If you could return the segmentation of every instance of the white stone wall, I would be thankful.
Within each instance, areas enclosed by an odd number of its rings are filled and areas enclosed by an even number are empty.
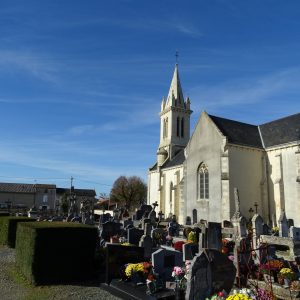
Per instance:
[[[284,147],[279,147],[267,150],[269,165],[269,184],[270,198],[272,214],[275,214],[275,219],[277,222],[283,208],[288,219],[294,219],[294,226],[300,226],[300,221],[299,217],[300,213],[300,184],[296,180],[298,175],[297,166],[297,155],[298,147],[295,143],[294,145],[288,145]]]
[[[231,218],[235,211],[234,192],[234,187],[238,188],[239,194],[241,213],[248,219],[250,216],[249,209],[252,208],[255,212],[255,201],[258,205],[258,212],[265,219],[267,218],[267,214],[262,203],[262,196],[261,185],[263,182],[263,165],[262,167],[264,150],[233,145],[228,146],[229,164],[230,190],[230,212]]]
[[[193,222],[193,210],[197,209],[197,222],[201,219],[209,220],[213,222],[220,222],[223,220],[222,203],[221,167],[221,156],[223,152],[224,137],[205,112],[202,113],[195,130],[186,149],[186,157],[185,170],[186,174],[184,195],[186,208],[184,218],[189,215]],[[201,163],[205,163],[207,165],[209,173],[209,200],[197,200],[197,172],[198,168]]]
[[[150,205],[156,201],[159,203],[160,202],[159,181],[159,172],[157,171],[150,171],[148,174],[148,191],[147,200],[147,204],[151,204]]]

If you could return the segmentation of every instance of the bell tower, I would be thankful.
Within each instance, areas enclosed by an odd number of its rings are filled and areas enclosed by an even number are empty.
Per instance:
[[[158,166],[162,165],[168,157],[171,161],[177,153],[187,145],[190,137],[190,116],[192,112],[190,108],[190,100],[188,97],[184,99],[179,76],[178,64],[176,63],[167,99],[164,97],[161,104],[160,119],[160,142],[157,153]]]

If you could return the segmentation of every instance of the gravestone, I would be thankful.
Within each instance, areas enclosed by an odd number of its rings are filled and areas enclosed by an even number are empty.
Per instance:
[[[138,245],[140,240],[144,233],[144,230],[133,227],[127,230],[127,235],[128,241],[129,243],[134,245]]]
[[[174,266],[177,266],[182,267],[183,263],[183,257],[182,252],[171,249],[162,248],[152,253],[152,261],[153,267],[156,273],[158,273],[164,281],[168,281],[172,280],[172,273]]]
[[[209,222],[208,221],[207,238],[207,248],[212,249],[216,249],[220,251],[222,248],[222,240],[221,223]]]
[[[102,225],[102,224],[107,222],[110,221],[111,217],[112,216],[108,213],[106,213],[99,216],[99,225],[103,226]]]
[[[109,241],[111,237],[115,235],[119,235],[122,233],[121,224],[119,223],[109,221],[103,224],[102,225],[102,229],[100,234],[101,238],[105,240],[105,241]]]
[[[210,296],[214,293],[224,290],[228,293],[230,292],[233,286],[235,278],[236,270],[232,262],[223,254],[217,250],[212,249],[208,249],[203,251],[199,254],[195,256],[191,264],[190,271],[188,275],[186,295],[185,299],[190,300],[198,299],[203,300]]]
[[[178,236],[179,234],[179,225],[176,220],[176,216],[174,214],[171,221],[169,224],[168,230],[168,234],[171,236]]]
[[[235,207],[236,209],[231,221],[234,227],[235,231],[235,239],[242,238],[247,236],[247,221],[245,217],[241,214],[240,209],[240,202],[238,190],[237,188],[234,188],[234,193]]]
[[[133,221],[130,219],[126,220],[124,220],[123,223],[124,228],[125,228],[129,225],[132,225],[133,227]]]
[[[142,229],[145,230],[146,226],[146,224],[150,224],[151,222],[152,221],[148,218],[143,218],[142,221]]]
[[[144,256],[146,259],[150,259],[151,257],[153,245],[153,241],[151,237],[148,235],[143,235],[141,238],[140,243],[139,241],[139,246],[144,248]]]
[[[155,244],[155,246],[163,244],[167,243],[166,242],[166,231],[164,229],[160,228],[156,228],[151,231],[151,236],[153,240],[153,241]]]
[[[203,249],[207,248],[207,244],[206,235],[205,233],[200,233],[199,236],[199,240],[198,238],[199,242],[199,253],[203,251]]]
[[[270,231],[270,229],[268,225],[267,224],[263,224],[263,235],[269,235]]]
[[[255,214],[252,218],[252,223],[253,235],[255,235],[258,239],[259,237],[259,236],[263,234],[263,223],[264,223],[262,218],[259,214]]]
[[[116,244],[109,244],[108,242],[106,252],[106,276],[105,283],[109,284],[113,278],[120,278],[120,271],[122,266],[129,263],[137,263],[145,261],[144,254],[144,248],[140,247],[132,246],[124,246]]]
[[[159,222],[163,220],[164,215],[162,211],[161,210],[158,214],[158,220]]]
[[[187,243],[182,246],[183,251],[183,261],[192,260],[197,253],[199,253],[199,246],[198,244],[190,243]]]
[[[188,216],[187,215],[185,224],[188,225],[192,225],[191,218],[192,217]]]
[[[148,216],[148,218],[149,218],[152,225],[155,225],[156,223],[156,214],[155,210],[158,205],[157,201],[156,201],[152,204],[152,208],[153,207]]]
[[[138,221],[142,219],[144,212],[145,211],[143,211],[139,209],[139,210],[136,211],[134,217],[132,218],[136,221]]]
[[[290,227],[290,237],[295,241],[300,241],[300,229],[299,227],[295,227],[294,226]]]
[[[280,217],[278,221],[279,227],[279,236],[282,237],[288,237],[289,230],[288,223],[285,212],[283,211],[282,210]]]

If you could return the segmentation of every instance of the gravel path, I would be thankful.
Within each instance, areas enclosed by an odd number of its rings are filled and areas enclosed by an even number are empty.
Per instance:
[[[15,251],[16,250],[4,247],[0,247],[0,299],[3,300],[71,300],[99,300],[103,299],[110,300],[115,300],[122,299],[112,295],[98,286],[98,284],[94,282],[86,285],[60,285],[36,287],[22,283],[18,283],[12,279],[11,273],[14,268],[15,258]]]

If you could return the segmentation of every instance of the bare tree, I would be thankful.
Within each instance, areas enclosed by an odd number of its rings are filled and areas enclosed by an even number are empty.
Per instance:
[[[129,209],[133,209],[141,204],[146,202],[147,190],[147,186],[141,178],[136,176],[127,177],[125,176],[120,176],[114,183],[110,193],[110,200],[121,204],[125,206]]]

